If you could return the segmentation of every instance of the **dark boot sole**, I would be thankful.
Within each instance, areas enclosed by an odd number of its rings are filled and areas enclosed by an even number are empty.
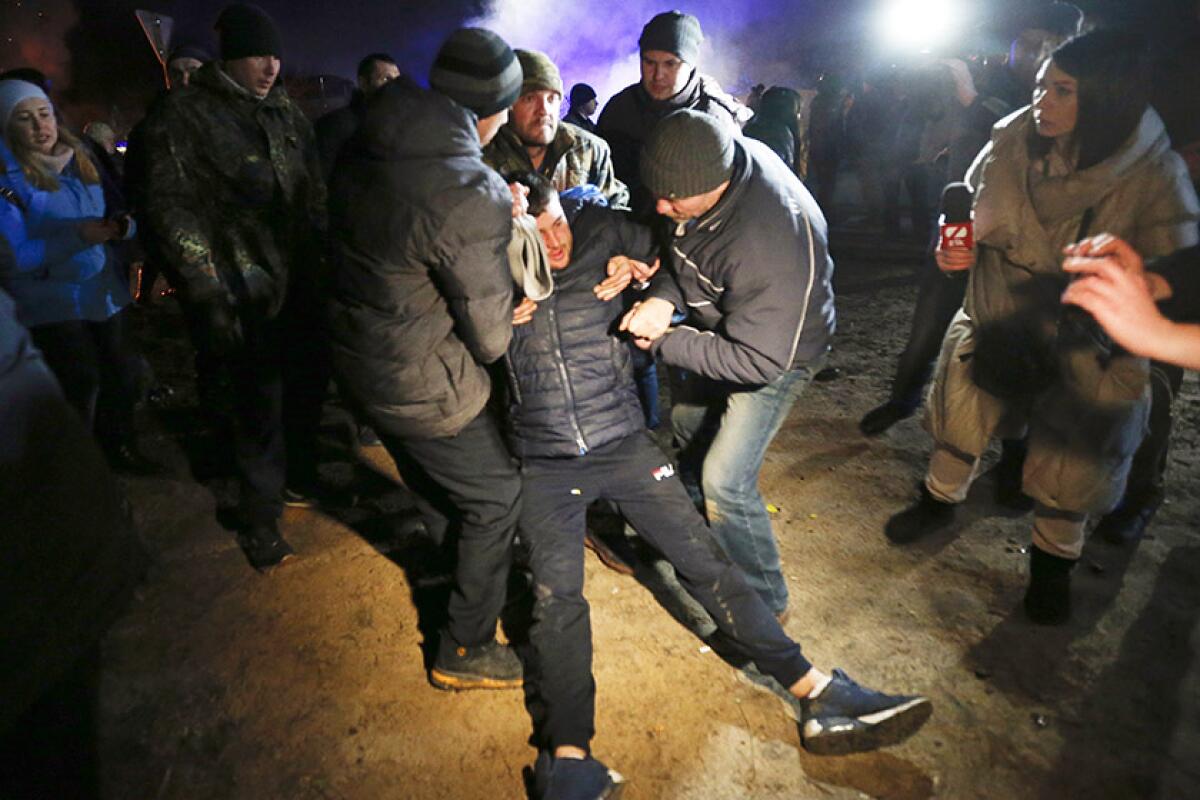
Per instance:
[[[590,534],[585,537],[584,543],[585,548],[593,552],[605,567],[619,574],[629,576],[635,575],[635,568],[618,555],[603,542],[595,539]]]
[[[802,737],[802,743],[805,750],[816,755],[841,755],[871,751],[898,744],[916,733],[928,720],[932,713],[932,704],[928,699],[919,698],[891,716],[869,727],[851,729],[844,731],[832,731],[813,737]]]
[[[469,675],[451,673],[434,668],[429,672],[429,678],[432,685],[439,689],[450,691],[520,689],[523,685],[523,678],[509,679],[500,679]]]

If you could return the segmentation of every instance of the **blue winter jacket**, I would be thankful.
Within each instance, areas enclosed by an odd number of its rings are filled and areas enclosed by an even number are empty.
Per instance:
[[[15,257],[15,268],[0,267],[0,285],[8,291],[16,302],[20,321],[27,327],[74,320],[104,321],[131,302],[130,295],[117,271],[115,258],[107,244],[87,245],[79,235],[78,225],[85,220],[105,218],[105,206],[101,184],[84,184],[73,159],[59,176],[60,189],[47,191],[32,187],[6,148],[0,146],[4,169],[0,186],[12,192],[12,199],[0,199],[0,233],[9,241]]]

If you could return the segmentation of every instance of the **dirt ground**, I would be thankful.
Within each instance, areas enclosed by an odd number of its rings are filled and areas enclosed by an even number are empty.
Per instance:
[[[909,323],[914,296],[906,270],[842,258],[839,262],[839,328],[833,360],[843,377],[808,388],[774,443],[761,476],[764,495],[772,505],[794,606],[787,628],[822,667],[841,666],[868,685],[931,696],[935,715],[921,733],[900,747],[874,754],[821,758],[804,753],[787,706],[724,663],[688,629],[659,568],[645,564],[634,578],[618,576],[588,556],[587,593],[592,604],[598,693],[596,755],[626,776],[632,800],[730,800],[744,798],[1179,798],[1200,796],[1200,516],[1194,490],[1200,483],[1200,395],[1193,375],[1177,405],[1178,421],[1170,467],[1170,501],[1136,550],[1090,542],[1074,579],[1078,613],[1065,629],[1035,629],[1020,614],[1030,519],[1005,516],[991,501],[992,481],[982,477],[952,530],[902,550],[888,545],[881,532],[886,518],[909,502],[924,467],[929,442],[915,417],[875,441],[859,435],[856,421],[882,397]],[[446,591],[429,578],[427,546],[395,536],[392,527],[407,501],[381,448],[347,451],[337,424],[329,429],[326,480],[344,488],[329,511],[287,509],[281,527],[301,556],[267,577],[250,570],[218,510],[233,497],[185,382],[187,351],[169,301],[142,320],[160,377],[179,388],[175,402],[149,422],[152,453],[168,464],[169,477],[126,480],[139,525],[156,561],[137,600],[104,641],[101,741],[106,798],[267,798],[345,800],[525,797],[521,771],[534,760],[521,692],[443,693],[427,684],[423,647]]]

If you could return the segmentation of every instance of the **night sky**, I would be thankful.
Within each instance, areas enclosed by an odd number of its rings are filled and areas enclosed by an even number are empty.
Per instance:
[[[352,78],[356,60],[369,51],[390,51],[406,72],[422,82],[438,46],[450,30],[469,22],[494,29],[515,46],[546,51],[559,64],[567,84],[582,80],[595,85],[602,98],[637,78],[636,41],[642,25],[655,13],[672,8],[693,12],[701,21],[707,40],[701,67],[733,91],[742,92],[755,82],[795,84],[827,65],[862,66],[879,57],[865,32],[870,14],[883,0],[602,0],[437,0],[433,2],[401,2],[378,0],[258,0],[280,25],[285,42],[284,71],[295,74],[334,74]],[[135,115],[156,90],[161,73],[133,15],[134,8],[148,8],[175,19],[175,36],[216,46],[212,25],[225,0],[0,0],[0,31],[10,42],[0,54],[0,67],[32,63],[52,75],[60,100],[97,114],[118,107],[122,116]],[[1196,0],[1076,0],[1086,11],[1114,11],[1127,20],[1170,32],[1189,29],[1179,21],[1195,18]],[[999,40],[1005,36],[1004,15],[1028,0],[962,0]]]

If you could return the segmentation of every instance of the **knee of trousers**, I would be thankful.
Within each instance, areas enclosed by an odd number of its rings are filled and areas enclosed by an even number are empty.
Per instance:
[[[534,590],[536,599],[533,611],[533,617],[538,626],[538,634],[558,633],[577,625],[588,625],[590,618],[590,607],[580,591],[571,591],[557,592],[542,584],[536,584]]]

